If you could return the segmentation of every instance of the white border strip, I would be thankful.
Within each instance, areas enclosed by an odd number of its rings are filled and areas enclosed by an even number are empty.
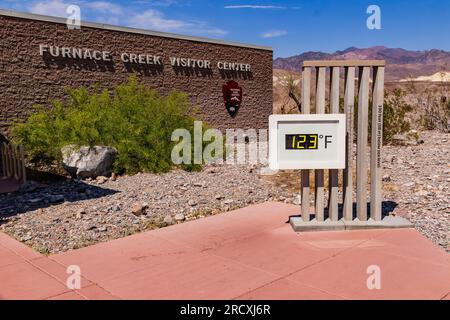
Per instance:
[[[168,38],[176,39],[222,45],[240,47],[256,49],[260,50],[273,51],[272,47],[247,44],[237,42],[225,41],[207,38],[188,36],[170,33],[159,32],[142,29],[128,27],[124,27],[106,24],[95,23],[93,22],[82,21],[81,26],[84,27],[94,28],[106,30],[123,32]],[[5,16],[10,17],[27,19],[62,24],[66,24],[66,19],[57,17],[42,15],[20,12],[12,10],[8,10],[0,9],[0,16]]]
[[[345,114],[295,114],[283,115],[277,114],[269,116],[269,167],[271,170],[290,169],[341,169],[345,168],[345,162],[346,120]],[[307,121],[320,121],[322,120],[332,120],[338,122],[337,135],[337,141],[338,159],[335,161],[323,161],[295,163],[289,162],[290,163],[281,162],[278,158],[278,124],[281,122],[293,122],[298,121],[302,122]]]

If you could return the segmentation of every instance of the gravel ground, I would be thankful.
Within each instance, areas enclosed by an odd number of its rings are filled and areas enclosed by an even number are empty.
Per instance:
[[[62,252],[152,229],[224,212],[256,203],[274,200],[298,204],[299,172],[286,172],[271,176],[261,176],[257,167],[220,165],[222,166],[207,166],[202,172],[192,173],[177,170],[162,175],[142,174],[90,181],[71,181],[47,185],[28,183],[25,189],[21,192],[0,196],[0,229],[37,250],[46,254]],[[384,147],[384,199],[398,203],[392,213],[410,218],[419,231],[446,250],[450,251],[448,242],[450,227],[450,174],[449,157],[450,135],[433,132],[423,132],[422,139],[426,142],[417,146],[397,147]]]
[[[26,243],[42,253],[57,253],[128,235],[145,230],[161,227],[187,220],[195,219],[204,216],[228,211],[255,203],[273,200],[284,200],[289,197],[289,193],[273,186],[270,182],[265,181],[258,176],[252,168],[245,166],[208,166],[201,172],[193,173],[177,170],[163,175],[143,174],[120,177],[115,181],[74,181],[47,186],[31,184],[26,192],[0,196],[0,210],[6,222],[0,228],[17,239]]]
[[[421,137],[425,143],[416,146],[400,147],[389,146],[383,149],[384,155],[384,199],[395,201],[398,205],[394,211],[395,214],[409,219],[421,233],[450,253],[449,240],[450,236],[450,134],[431,132],[422,132]]]

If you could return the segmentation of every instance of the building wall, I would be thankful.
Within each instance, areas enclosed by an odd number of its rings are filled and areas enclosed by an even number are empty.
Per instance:
[[[206,121],[213,127],[223,130],[227,128],[266,128],[268,124],[268,117],[272,112],[272,50],[249,47],[243,47],[134,33],[82,26],[81,30],[68,30],[65,24],[0,15],[0,132],[7,133],[11,122],[17,120],[23,121],[32,111],[32,105],[39,104],[48,106],[51,99],[64,99],[67,95],[67,88],[92,87],[95,83],[101,88],[108,88],[127,81],[130,75],[136,74],[139,80],[163,94],[175,89],[187,92],[193,105],[200,107],[202,120]],[[40,55],[39,44],[80,48],[112,52],[113,62],[109,63],[61,58],[52,58]],[[242,105],[237,115],[233,118],[227,112],[223,99],[222,86],[229,80],[236,80],[243,89]],[[158,55],[163,57],[163,67],[144,67],[136,65],[125,65],[119,57],[123,52],[141,54]],[[211,60],[212,67],[211,72],[186,68],[176,69],[171,66],[169,56]],[[216,65],[218,61],[227,61],[251,64],[251,72],[219,71]]]

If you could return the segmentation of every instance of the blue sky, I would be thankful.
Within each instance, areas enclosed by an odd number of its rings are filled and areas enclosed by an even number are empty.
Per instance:
[[[78,4],[81,8],[82,19],[92,21],[184,34],[272,46],[276,57],[283,57],[297,54],[306,51],[319,51],[332,52],[352,46],[365,47],[378,45],[415,50],[425,50],[435,48],[450,51],[450,0],[303,0],[295,1],[241,0],[216,1],[196,0],[112,0],[0,0],[0,8],[31,12],[56,16],[66,16],[65,10],[69,4]],[[369,30],[366,25],[366,21],[369,16],[366,12],[368,6],[374,4],[381,8],[381,30]]]

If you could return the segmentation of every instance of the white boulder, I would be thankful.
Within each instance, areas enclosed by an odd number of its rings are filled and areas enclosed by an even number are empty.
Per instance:
[[[111,175],[113,163],[117,154],[117,150],[113,148],[105,146],[92,146],[94,147],[83,146],[79,147],[71,145],[63,147],[61,151],[63,156],[63,167],[71,176],[83,179],[88,178],[95,178],[99,176],[105,176],[107,177]]]

